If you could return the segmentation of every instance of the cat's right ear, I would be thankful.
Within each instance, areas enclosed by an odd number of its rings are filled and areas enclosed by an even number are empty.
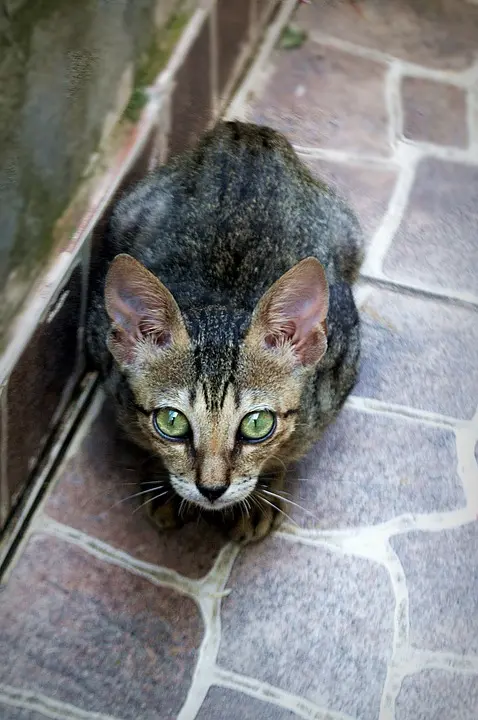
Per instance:
[[[126,254],[119,254],[113,261],[108,271],[105,283],[105,307],[112,323],[112,328],[108,342],[110,351],[120,365],[128,365],[133,363],[142,347],[146,346],[164,349],[172,344],[188,344],[189,338],[179,308],[171,293],[156,277],[134,258]]]
[[[299,262],[274,283],[259,302],[254,312],[247,338],[250,342],[258,342],[272,351],[284,349],[290,351],[295,361],[303,365],[313,365],[323,357],[327,348],[327,325],[326,320],[329,302],[329,290],[324,268],[316,258],[310,257]]]

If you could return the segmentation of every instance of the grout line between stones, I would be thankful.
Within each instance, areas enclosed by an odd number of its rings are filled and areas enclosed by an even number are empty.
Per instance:
[[[220,619],[221,598],[228,594],[225,586],[235,560],[240,550],[239,546],[230,543],[223,548],[210,572],[202,580],[190,580],[173,571],[136,560],[126,554],[48,518],[42,529],[64,540],[71,542],[104,561],[118,565],[159,585],[169,587],[194,599],[199,605],[205,625],[205,632],[191,686],[186,701],[178,716],[178,720],[192,720],[198,712],[211,685],[217,684],[239,690],[297,713],[301,717],[321,720],[350,720],[347,716],[317,707],[307,701],[261,682],[218,669],[215,664],[221,636]],[[378,562],[388,570],[396,600],[394,628],[394,656],[389,666],[383,694],[380,720],[392,720],[394,704],[404,677],[411,672],[408,648],[408,594],[402,565],[387,541],[394,531],[406,532],[415,529],[443,530],[443,519],[447,514],[452,526],[471,520],[469,516],[455,512],[423,516],[402,516],[380,526],[353,528],[344,531],[316,532],[313,538],[309,532],[302,538],[296,530],[294,538],[289,532],[280,531],[275,534],[288,540],[326,548]],[[445,665],[450,668],[452,655],[428,653],[424,657],[427,666]],[[461,666],[452,665],[454,671],[474,672],[475,662],[471,657]],[[422,518],[435,523],[435,527],[420,527]],[[415,660],[415,673],[423,669],[419,661]],[[83,716],[72,715],[72,720],[80,720]]]
[[[368,526],[354,526],[335,529],[303,528],[284,522],[276,534],[290,542],[326,548],[348,555],[369,559],[386,566],[387,562],[387,555],[384,549],[384,544],[392,537],[415,531],[434,532],[456,529],[476,521],[476,514],[473,509],[467,506],[454,510],[432,513],[403,514],[392,518],[387,521]]]
[[[205,631],[191,688],[178,720],[190,720],[198,711],[214,679],[214,665],[220,641],[220,603],[226,581],[239,550],[237,546],[227,545],[220,554],[213,568],[203,580],[190,580],[170,570],[138,561],[130,556],[82,533],[44,516],[34,530],[42,530],[80,547],[104,561],[116,564],[157,584],[168,587],[191,597],[199,604],[205,624]],[[293,539],[290,533],[279,533],[289,540],[295,540],[307,544],[318,545],[377,561],[386,567],[393,579],[393,570],[388,539],[394,533],[419,529],[435,531],[464,524],[472,519],[468,512],[459,512],[420,516],[402,516],[380,526],[356,528],[344,531],[318,532],[295,532]],[[103,400],[103,392],[99,391],[90,412],[68,453],[71,458],[101,407]],[[385,699],[398,695],[397,682],[405,675],[393,666],[389,671]],[[455,424],[456,420],[432,414],[427,419],[447,427]],[[385,410],[395,412],[397,408],[372,401],[375,406],[368,411]],[[470,459],[470,442],[473,450],[472,431],[466,435],[467,455]],[[397,616],[404,616],[404,603],[397,600]],[[312,717],[307,701],[301,711],[303,717]],[[355,398],[355,404],[363,404],[364,398]],[[397,582],[395,578],[395,593],[398,598]],[[288,695],[281,694],[280,698],[288,700]],[[319,718],[328,716],[321,711]],[[421,421],[423,417],[412,418]],[[399,408],[401,412],[408,408]]]
[[[470,73],[470,80],[467,95],[467,124],[468,132],[469,148],[475,157],[478,153],[478,61],[477,59]]]
[[[401,169],[391,198],[386,212],[380,225],[372,239],[367,251],[363,269],[364,273],[370,275],[381,275],[383,262],[404,216],[408,203],[415,177],[418,158],[418,153],[415,148],[400,144],[397,150],[397,156],[401,162]]]
[[[403,110],[401,100],[401,84],[402,78],[401,65],[398,61],[394,61],[389,64],[388,71],[385,78],[385,103],[388,113],[388,126],[389,142],[391,147],[396,150],[399,141],[403,135]]]
[[[454,673],[478,675],[478,655],[458,655],[454,653],[450,653],[438,651],[433,651],[411,648],[409,665],[414,667],[416,672],[428,669],[442,670]],[[413,674],[409,672],[406,674]]]
[[[293,144],[295,151],[300,155],[306,156],[307,158],[322,159],[326,161],[343,164],[352,165],[373,169],[397,169],[397,164],[394,155],[388,156],[378,156],[356,153],[349,151],[344,151],[336,149],[304,146]]]
[[[220,600],[227,592],[224,588],[239,550],[238,546],[232,544],[225,546],[219,555],[212,570],[201,580],[190,580],[173,571],[140,561],[97,540],[44,516],[42,527],[44,531],[80,547],[104,561],[118,565],[159,585],[166,586],[191,597],[199,604],[205,625],[205,635],[201,646],[193,680],[185,703],[177,720],[189,720],[197,714],[211,685],[220,681],[214,668],[220,641]],[[295,538],[288,532],[276,533],[288,540],[323,546],[331,550],[339,551],[377,561],[388,569],[396,598],[394,648],[403,653],[403,647],[407,640],[407,591],[399,560],[388,544],[389,537],[395,532],[405,532],[415,529],[443,530],[447,519],[449,527],[471,521],[469,514],[462,511],[424,516],[402,516],[380,526],[357,528],[342,531],[320,532],[295,531]],[[383,698],[383,713],[379,720],[387,720],[394,716],[388,713],[398,694],[402,679],[409,671],[404,673],[400,664],[396,666],[392,662],[389,667]],[[277,705],[288,708],[292,697],[294,705],[293,710],[306,718],[339,718],[346,717],[313,707],[307,702],[276,689]],[[261,699],[271,700],[268,687],[253,680],[253,685],[248,694],[256,692]],[[234,685],[238,690],[245,689],[239,682]],[[439,661],[428,656],[428,663]],[[428,528],[423,527],[423,520],[429,524]]]
[[[385,80],[385,103],[388,114],[388,132],[390,145],[393,151],[394,159],[401,169],[391,198],[388,204],[387,210],[367,249],[363,270],[367,274],[381,274],[384,260],[403,218],[408,204],[416,173],[416,168],[418,161],[418,150],[410,148],[401,142],[403,127],[403,109],[401,97],[401,81],[403,64],[391,58],[388,62],[388,70]]]
[[[205,632],[191,686],[185,703],[177,720],[189,720],[197,714],[214,679],[214,668],[220,641],[220,599],[226,594],[224,587],[240,548],[229,544],[222,550],[209,574],[201,580],[190,580],[173,571],[140,561],[76,530],[43,516],[35,529],[44,531],[78,546],[102,560],[118,565],[159,585],[165,586],[192,597],[199,605],[205,625]],[[298,538],[302,543],[305,539],[307,544],[321,545],[377,561],[386,566],[393,580],[390,556],[391,550],[388,545],[391,523],[381,527],[356,529],[351,531],[326,533],[314,538]],[[99,391],[92,408],[69,452],[69,456],[74,453],[101,407],[103,400],[103,393]],[[427,420],[447,427],[457,421],[430,414]],[[374,406],[367,409],[372,412],[382,410],[395,412],[398,408],[371,401]],[[312,717],[307,702],[302,712],[302,717]],[[413,528],[413,523],[403,523],[402,532]],[[354,405],[364,406],[364,398],[355,398]],[[378,551],[377,537],[380,533],[384,542]],[[403,616],[403,605],[397,601],[397,607]],[[328,717],[321,712],[314,717]],[[388,687],[392,687],[393,674]],[[421,421],[422,417],[412,418]],[[409,409],[399,408],[402,412]],[[287,696],[281,695],[282,700]]]
[[[199,584],[199,593],[197,599],[203,618],[205,629],[204,637],[200,649],[191,685],[184,704],[177,716],[177,720],[193,720],[199,711],[212,683],[214,668],[221,640],[221,601],[228,593],[225,587],[234,563],[240,551],[240,546],[230,543],[221,550],[211,570]]]
[[[29,711],[33,713],[38,713],[51,720],[120,720],[112,716],[99,713],[86,711],[71,705],[39,693],[22,689],[16,688],[10,685],[0,684],[0,704]]]
[[[471,147],[463,148],[443,145],[443,146],[423,141],[414,141],[407,139],[403,139],[402,144],[408,147],[413,147],[420,153],[421,157],[431,157],[439,160],[475,166],[478,164],[478,147]]]
[[[395,599],[394,626],[394,643],[392,657],[388,665],[381,701],[379,720],[394,720],[396,703],[404,678],[428,668],[440,669],[464,674],[478,674],[478,657],[469,655],[463,657],[450,653],[417,650],[410,647],[409,632],[409,603],[405,572],[398,557],[389,544],[390,537],[394,534],[418,530],[435,532],[458,527],[476,520],[478,508],[478,469],[474,456],[476,414],[473,420],[456,429],[458,471],[464,486],[467,505],[463,510],[419,516],[401,516],[379,526],[328,532],[316,532],[315,542],[310,542],[312,534],[308,533],[306,544],[316,544],[374,560],[383,565],[389,572]],[[298,542],[304,542],[303,532],[293,529]],[[287,532],[281,532],[282,536],[287,537]]]
[[[400,405],[361,396],[351,395],[346,402],[346,406],[355,409],[371,414],[389,415],[398,416],[411,422],[415,422],[425,424],[429,426],[454,430],[465,426],[466,421],[451,417],[407,406]]]
[[[316,43],[339,50],[343,52],[384,64],[399,63],[404,75],[432,80],[454,85],[461,88],[468,87],[474,78],[475,66],[473,65],[460,71],[435,69],[401,59],[391,54],[370,48],[314,30],[309,35],[310,39]]]
[[[375,274],[365,272],[360,275],[361,283],[367,283],[392,292],[402,293],[428,299],[436,300],[474,310],[478,309],[478,297],[470,293],[437,288],[432,288],[428,286],[416,284],[409,280],[391,279],[379,272]]]
[[[309,720],[354,720],[351,716],[319,706],[306,699],[283,690],[277,687],[250,677],[216,667],[214,673],[212,684],[230,689],[239,691],[257,699],[273,704],[283,709],[291,711],[300,717]]]
[[[397,555],[387,540],[386,547],[387,561],[386,566],[389,574],[395,601],[393,643],[392,655],[387,667],[387,671],[381,696],[379,720],[394,720],[396,700],[400,691],[403,678],[400,668],[401,658],[407,654],[409,646],[409,597],[404,569]]]
[[[354,165],[363,165],[385,169],[394,169],[402,166],[407,159],[407,155],[417,156],[417,160],[430,157],[440,160],[475,166],[478,165],[478,146],[465,148],[453,146],[439,145],[423,141],[416,141],[400,137],[391,156],[382,156],[350,151],[344,151],[333,148],[323,148],[293,144],[297,153],[339,163]],[[400,127],[399,117],[393,121]]]
[[[475,456],[475,446],[478,439],[478,434],[472,422],[456,430],[455,437],[458,466],[457,469],[462,482],[464,492],[468,508],[478,521],[478,465]]]
[[[437,670],[464,675],[478,675],[478,655],[458,655],[451,653],[418,649],[408,645],[404,653],[389,664],[381,704],[379,720],[395,720],[395,712],[396,702],[405,678],[427,670]]]
[[[80,548],[96,558],[122,568],[148,580],[154,584],[169,588],[196,600],[201,586],[200,581],[187,578],[173,570],[139,560],[130,555],[76,529],[58,522],[44,514],[42,521],[41,529],[36,530],[38,534],[47,534]]]
[[[407,650],[409,646],[410,623],[409,620],[409,597],[405,573],[401,562],[398,556],[387,541],[386,553],[387,555],[387,566],[396,602],[396,606],[394,616],[394,634],[392,664],[394,658],[400,658]]]

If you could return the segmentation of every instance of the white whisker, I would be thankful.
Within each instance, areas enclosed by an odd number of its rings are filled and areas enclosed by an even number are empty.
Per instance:
[[[290,522],[298,527],[299,527],[297,522],[292,519],[287,513],[273,503],[268,500],[261,495],[260,496],[260,491],[256,491],[256,493],[261,501],[264,502],[278,512],[279,512],[285,516]]]
[[[149,503],[152,502],[157,499],[166,495],[171,491],[168,490],[166,491],[161,493],[157,495],[152,498],[148,498],[145,502],[138,506],[133,512],[133,514]]]
[[[261,491],[269,495],[285,502],[299,509],[312,517],[316,520],[320,520],[317,516],[310,511],[306,509],[299,504],[291,500],[269,490],[261,487]]]
[[[195,504],[188,500],[184,498],[183,498],[180,503],[179,507],[178,512],[180,518],[184,518],[184,514],[189,511],[189,510],[191,506],[195,507]]]
[[[131,495],[121,499],[117,501],[112,505],[110,509],[111,509],[122,503],[134,498],[145,494],[154,492],[157,490],[164,489],[164,485],[162,483],[161,485],[157,485],[153,488],[147,489]]]
[[[90,496],[82,503],[82,507],[84,507],[97,498],[114,493],[116,488],[126,486],[131,486],[140,487],[142,483],[136,482],[132,482],[130,483],[116,483],[107,489],[103,489],[94,494]],[[157,479],[156,481],[151,481],[151,483],[159,487]],[[117,502],[122,502],[130,498],[124,498]],[[151,491],[153,491],[157,488],[152,488]],[[116,503],[110,507],[114,507],[117,503]],[[142,484],[148,484],[147,482]]]
[[[263,509],[259,503],[258,498],[253,494],[252,493],[249,497],[249,498],[253,504],[253,506],[257,509],[262,513],[263,513]]]

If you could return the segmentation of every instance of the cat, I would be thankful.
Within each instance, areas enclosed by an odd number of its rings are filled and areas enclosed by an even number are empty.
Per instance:
[[[328,186],[313,178],[284,136],[271,128],[246,123],[221,121],[201,138],[198,145],[152,173],[117,202],[108,225],[89,300],[87,342],[89,354],[115,404],[119,422],[131,440],[157,459],[157,470],[151,470],[150,485],[156,476],[161,498],[146,505],[151,518],[162,528],[180,524],[181,506],[199,510],[208,518],[220,517],[232,539],[243,542],[258,540],[280,523],[283,482],[287,465],[303,456],[340,411],[357,378],[360,350],[359,319],[351,288],[358,275],[363,255],[363,240],[359,222],[350,208]]]

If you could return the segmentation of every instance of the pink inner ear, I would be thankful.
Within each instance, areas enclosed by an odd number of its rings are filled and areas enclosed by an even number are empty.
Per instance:
[[[112,287],[107,299],[107,306],[110,317],[114,324],[119,327],[132,338],[139,339],[140,335],[140,323],[142,315],[135,310],[133,304],[124,300],[116,287]]]
[[[318,361],[326,349],[326,326],[325,322],[328,310],[328,286],[324,270],[320,263],[315,258],[309,258],[300,262],[277,281],[266,296],[265,321],[265,342],[272,347],[276,347],[289,341],[300,361],[305,364]]]
[[[106,310],[114,325],[114,332],[112,339],[123,359],[130,357],[136,344],[143,338],[148,337],[159,345],[169,344],[171,337],[171,326],[174,317],[179,311],[173,298],[160,281],[138,262],[128,255],[120,255],[115,258],[108,272],[105,288],[105,298]]]

